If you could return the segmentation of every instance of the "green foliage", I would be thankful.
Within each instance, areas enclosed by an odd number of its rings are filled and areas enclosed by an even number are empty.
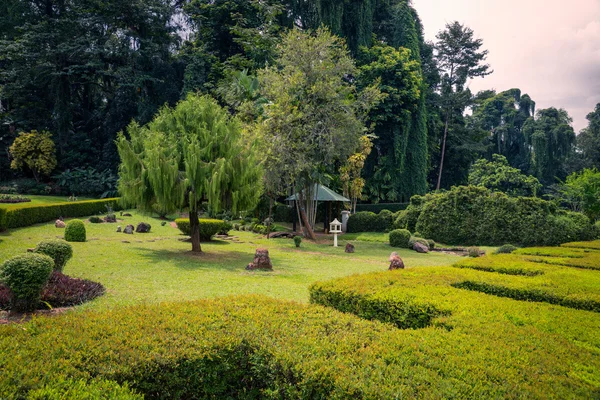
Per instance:
[[[48,256],[43,254],[26,254],[14,257],[4,262],[0,267],[0,281],[10,288],[14,296],[12,307],[15,311],[23,312],[35,310],[39,302],[42,290],[49,278],[54,266],[54,260]]]
[[[48,175],[53,171],[57,164],[55,152],[55,146],[50,133],[46,132],[39,133],[34,130],[28,133],[22,131],[15,139],[9,150],[12,157],[11,169],[22,169],[25,167],[31,170],[38,183],[41,175]]]
[[[86,230],[84,222],[77,219],[69,221],[66,225],[64,235],[65,240],[69,242],[86,242]]]
[[[127,400],[143,400],[143,396],[132,391],[126,383],[122,385],[114,381],[108,380],[93,380],[89,382],[83,379],[76,380],[60,378],[53,382],[45,384],[44,386],[30,391],[27,397],[30,400],[77,400],[81,399],[90,400],[114,399]]]
[[[435,241],[431,239],[427,239],[428,246],[429,250],[434,250],[436,245]]]
[[[484,159],[477,160],[470,169],[468,181],[469,185],[486,187],[491,190],[504,192],[512,196],[531,196],[535,197],[542,186],[535,177],[522,174],[520,170],[510,166],[507,159],[503,155],[493,154],[491,163]]]
[[[222,220],[210,219],[199,219],[200,240],[205,241],[210,241],[212,237],[216,234],[220,232],[228,232],[231,228],[230,223]],[[179,219],[176,219],[175,222],[179,230],[185,235],[191,235],[191,231],[189,219],[183,218]]]
[[[28,198],[23,196],[10,194],[0,194],[0,203],[20,203],[29,202],[32,200]]]
[[[574,211],[580,211],[586,214],[591,220],[595,221],[600,218],[600,198],[598,195],[600,192],[600,172],[596,169],[585,169],[582,171],[573,173],[567,177],[565,182],[556,187],[556,192],[553,197],[560,202]]]
[[[374,204],[356,204],[356,212],[364,211],[368,211],[378,213],[384,210],[388,210],[395,213],[402,210],[406,209],[409,203],[378,203]]]
[[[587,165],[596,167],[600,166],[600,103],[598,103],[593,112],[587,114],[588,126],[579,133],[576,138],[577,147],[582,153],[584,160]]]
[[[404,229],[398,229],[392,230],[389,234],[389,242],[390,246],[394,247],[405,248],[409,248],[409,242],[411,238],[411,234],[408,230]]]
[[[39,223],[53,221],[60,217],[80,217],[102,213],[106,211],[106,206],[110,206],[115,210],[121,210],[119,199],[112,198],[110,199],[80,201],[46,204],[28,204],[18,205],[9,209],[0,209],[0,230],[16,228],[28,226]]]
[[[467,250],[468,256],[472,258],[477,258],[481,256],[481,250],[477,247],[469,247]]]
[[[189,204],[190,225],[193,251],[201,251],[197,230],[197,212],[203,200],[207,199],[209,209],[215,213],[228,208],[234,213],[253,208],[260,198],[261,191],[259,185],[262,172],[261,165],[258,161],[254,143],[248,143],[242,135],[241,125],[237,119],[232,117],[210,97],[191,94],[174,108],[163,108],[150,124],[142,128],[133,121],[128,128],[130,140],[120,133],[117,144],[121,159],[119,189],[125,201],[145,210],[152,210],[153,205],[158,204],[163,209],[174,210]]]
[[[107,169],[100,172],[93,168],[80,168],[68,169],[55,176],[56,182],[63,192],[66,192],[67,194],[99,196],[102,198],[113,197],[117,194],[117,178],[111,170]]]
[[[595,237],[595,230],[589,219],[582,214],[557,210],[552,203],[536,198],[510,197],[503,193],[493,192],[485,188],[469,186],[470,187],[456,187],[447,192],[428,195],[418,217],[416,228],[421,234],[438,242],[459,245],[501,245],[505,243],[514,243],[525,246],[538,245],[554,245],[575,240],[589,240]]]
[[[295,245],[298,249],[300,246],[302,241],[302,237],[300,236],[294,236],[293,240],[294,240]]]
[[[425,203],[425,197],[418,195],[414,195],[410,200],[409,204],[404,211],[398,213],[394,222],[394,228],[399,229],[407,229],[412,232],[415,232],[418,219],[423,207]]]
[[[72,257],[73,253],[72,246],[65,241],[61,240],[44,240],[37,245],[33,252],[37,253],[44,254],[51,257],[54,261],[54,270],[61,272],[66,264]]]
[[[495,254],[510,254],[517,250],[518,249],[517,247],[510,244],[505,244],[501,246],[495,251]]]
[[[102,223],[103,221],[103,219],[97,216],[91,216],[89,219],[90,223]]]
[[[409,249],[413,249],[415,243],[419,243],[423,245],[428,248],[430,247],[429,240],[416,236],[411,236],[408,241],[408,247]]]
[[[367,232],[378,232],[379,230],[377,214],[372,212],[364,211],[362,212],[358,212],[350,216],[347,223],[347,229],[348,233]]]

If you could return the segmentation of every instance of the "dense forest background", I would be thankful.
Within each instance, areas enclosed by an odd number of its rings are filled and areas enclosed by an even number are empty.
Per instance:
[[[485,43],[470,29],[455,22],[441,28],[436,42],[425,42],[421,22],[409,0],[279,0],[3,0],[0,5],[0,182],[29,176],[10,168],[11,156],[8,149],[20,132],[49,131],[56,145],[57,165],[52,174],[53,181],[81,194],[94,185],[73,186],[73,180],[93,177],[104,181],[97,188],[98,193],[115,182],[119,159],[114,139],[133,120],[146,125],[164,104],[173,106],[190,92],[207,93],[248,120],[255,118],[261,102],[258,72],[274,63],[281,34],[290,29],[315,30],[322,26],[344,39],[360,73],[346,78],[360,87],[378,82],[386,97],[369,115],[369,125],[374,144],[362,171],[365,200],[373,202],[404,202],[416,194],[468,183],[470,168],[480,159],[494,160],[494,154],[503,155],[510,166],[539,179],[545,190],[573,172],[600,165],[600,104],[588,116],[589,126],[576,136],[568,113],[561,108],[536,109],[534,99],[515,87],[499,92],[491,90],[471,94],[467,84],[470,79],[482,79],[493,70],[485,62]],[[257,106],[253,111],[239,106],[249,101]],[[471,58],[466,62],[455,55],[466,54]]]

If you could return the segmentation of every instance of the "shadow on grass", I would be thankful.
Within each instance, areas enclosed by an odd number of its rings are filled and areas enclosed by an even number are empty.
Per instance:
[[[213,248],[207,250],[204,246],[202,253],[195,253],[190,250],[158,250],[139,247],[134,249],[149,262],[153,263],[166,261],[177,268],[187,270],[200,270],[243,271],[246,265],[252,261],[254,255],[249,252],[216,250]]]

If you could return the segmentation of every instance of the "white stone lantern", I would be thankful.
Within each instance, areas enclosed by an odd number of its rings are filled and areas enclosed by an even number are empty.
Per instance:
[[[342,223],[337,220],[337,218],[335,219],[330,224],[330,230],[329,232],[334,234],[334,247],[338,247],[337,237],[338,233],[342,233]]]

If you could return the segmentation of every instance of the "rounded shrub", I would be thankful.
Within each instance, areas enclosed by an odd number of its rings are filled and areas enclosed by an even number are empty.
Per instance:
[[[379,219],[376,213],[370,212],[357,212],[349,217],[347,227],[348,233],[367,232],[377,232],[379,229]]]
[[[411,233],[405,229],[397,229],[389,232],[389,242],[392,247],[405,248],[409,248],[409,242],[411,237]]]
[[[23,312],[31,311],[35,310],[39,302],[42,290],[47,282],[52,272],[54,265],[54,260],[50,257],[43,254],[30,253],[28,254],[16,256],[4,262],[0,268],[0,279],[6,286],[10,288],[13,294],[12,309],[16,311]]]
[[[91,223],[102,223],[103,221],[100,217],[96,216],[91,216],[93,217],[89,217],[90,224]]]
[[[63,240],[46,240],[39,243],[34,250],[34,253],[44,254],[51,257],[54,261],[54,270],[61,272],[68,260],[72,257],[73,253],[72,246],[67,242]]]
[[[482,254],[481,250],[477,247],[470,247],[467,249],[468,255],[469,257],[476,258],[480,257]]]
[[[426,239],[414,236],[412,236],[409,240],[408,244],[408,248],[412,249],[413,248],[415,243],[419,243],[429,248],[429,243]]]
[[[295,245],[298,249],[300,246],[302,241],[302,237],[300,236],[294,236],[293,240],[294,240]]]
[[[510,244],[506,244],[501,246],[495,251],[495,254],[509,254],[513,252],[518,249],[516,246]]]
[[[86,242],[86,229],[83,221],[76,219],[73,220],[69,221],[66,225],[64,236],[64,239],[69,242]]]
[[[189,219],[184,218],[180,218],[175,220],[178,229],[185,235],[190,235],[191,231]]]
[[[429,249],[432,250],[436,249],[435,248],[435,244],[436,245],[435,241],[431,239],[427,239]]]

